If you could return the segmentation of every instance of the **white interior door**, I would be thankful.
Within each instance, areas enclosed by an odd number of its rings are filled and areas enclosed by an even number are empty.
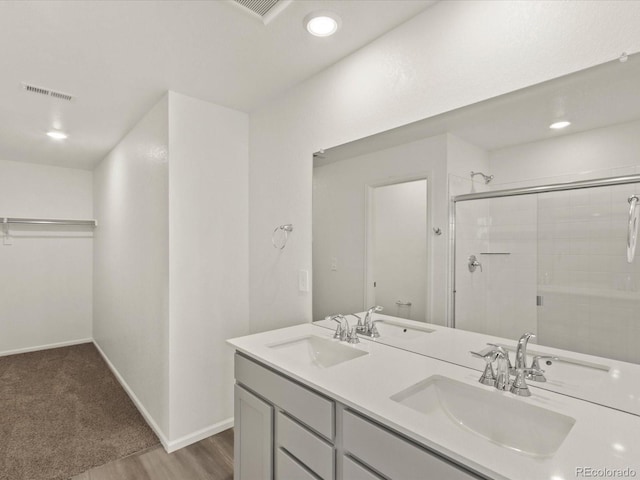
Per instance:
[[[383,306],[386,314],[426,322],[427,262],[427,180],[423,179],[414,181],[376,187],[372,189],[371,202],[371,225],[369,231],[372,237],[369,245],[371,252],[368,264],[368,281],[372,284],[369,291],[373,293],[372,304]]]

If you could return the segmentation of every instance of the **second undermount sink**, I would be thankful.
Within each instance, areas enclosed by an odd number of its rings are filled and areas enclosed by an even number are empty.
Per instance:
[[[269,345],[269,347],[295,360],[300,364],[305,364],[322,368],[326,368],[369,354],[366,351],[350,346],[343,344],[336,340],[329,339],[314,335],[309,335],[302,337],[289,340]]]
[[[509,397],[509,393],[473,386],[445,377],[434,375],[392,396],[392,400],[428,416],[433,425],[456,428],[473,433],[501,446],[530,455],[543,457],[552,456],[558,449],[574,425],[574,418],[527,403],[518,397]]]

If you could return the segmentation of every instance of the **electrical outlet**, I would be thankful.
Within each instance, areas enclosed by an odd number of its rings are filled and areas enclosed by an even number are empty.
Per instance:
[[[338,267],[337,266],[337,258],[333,257],[331,260],[331,271],[337,271]]]

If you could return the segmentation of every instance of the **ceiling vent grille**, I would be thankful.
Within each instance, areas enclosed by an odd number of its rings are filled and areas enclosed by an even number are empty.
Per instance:
[[[250,10],[261,17],[263,17],[275,6],[279,3],[279,0],[233,0],[238,4]]]
[[[278,15],[284,8],[290,4],[292,0],[232,0],[232,3],[242,8],[245,12],[250,13],[253,17],[261,20],[265,25]]]
[[[53,97],[59,99],[67,101],[72,101],[74,98],[74,96],[69,94],[64,93],[41,87],[25,83],[21,84],[26,92]]]

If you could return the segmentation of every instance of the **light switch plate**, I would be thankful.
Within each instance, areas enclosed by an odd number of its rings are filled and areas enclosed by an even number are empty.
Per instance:
[[[302,292],[309,292],[309,272],[306,270],[299,270],[298,279],[299,287],[299,291]]]

